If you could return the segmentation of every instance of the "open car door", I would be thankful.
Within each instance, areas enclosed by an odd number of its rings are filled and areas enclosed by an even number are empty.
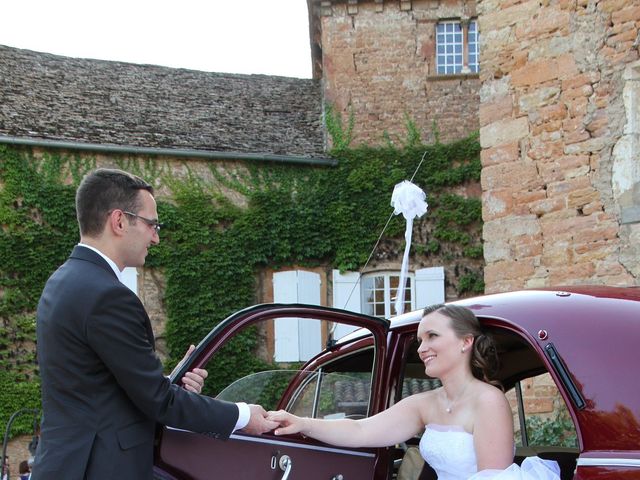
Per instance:
[[[300,332],[319,332],[326,347],[297,369],[297,362],[273,363],[274,370],[252,373],[233,380],[217,396],[226,400],[261,404],[267,409],[283,408],[300,415],[324,418],[358,418],[372,415],[384,408],[383,381],[388,376],[386,370],[388,320],[325,307],[305,305],[268,304],[251,307],[229,317],[214,328],[171,381],[179,380],[188,369],[209,367],[209,381],[217,372],[210,367],[215,358],[228,358],[229,346],[248,331],[262,332],[264,338],[273,338],[274,325],[290,323],[301,325]],[[209,479],[214,478],[275,480],[288,478],[370,480],[374,478],[387,478],[387,462],[378,462],[380,456],[386,454],[384,449],[362,449],[335,447],[298,435],[276,437],[272,432],[257,436],[236,432],[225,442],[197,433],[159,426],[154,457],[154,474],[156,479]],[[365,329],[351,334],[348,341],[335,341],[331,334],[339,324]]]

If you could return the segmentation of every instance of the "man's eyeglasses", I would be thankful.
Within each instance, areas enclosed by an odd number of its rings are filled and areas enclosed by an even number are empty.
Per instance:
[[[149,219],[145,217],[127,211],[123,211],[124,214],[134,217],[138,218],[148,225],[154,229],[157,234],[160,230],[163,226],[164,225],[160,223],[155,220]]]

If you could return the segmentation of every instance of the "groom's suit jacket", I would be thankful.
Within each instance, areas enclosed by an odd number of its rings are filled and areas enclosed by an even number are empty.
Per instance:
[[[163,374],[163,367],[154,350],[154,338],[149,319],[139,298],[118,280],[114,272],[103,258],[88,248],[76,245],[69,259],[48,279],[38,305],[37,316],[37,353],[41,380],[43,418],[32,480],[152,479],[153,433],[157,422],[174,427],[206,433],[217,438],[229,438],[238,418],[238,407],[234,404],[195,394],[171,383]]]

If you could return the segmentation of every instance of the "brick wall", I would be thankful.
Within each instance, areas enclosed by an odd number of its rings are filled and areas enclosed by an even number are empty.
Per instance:
[[[434,141],[433,124],[436,123],[442,142],[461,138],[478,129],[479,80],[477,75],[435,76],[435,24],[442,19],[475,17],[474,3],[455,0],[429,1],[416,0],[411,2],[384,2],[360,1],[353,5],[336,1],[324,2],[320,12],[324,101],[334,106],[346,120],[352,111],[354,116],[354,143],[382,144],[385,132],[395,142],[402,142],[407,136],[407,117],[415,123],[424,142]]]
[[[640,236],[640,169],[638,165],[640,129],[640,63],[638,59],[638,28],[640,24],[640,4],[630,0],[519,2],[511,0],[481,0],[477,5],[482,36],[480,109],[479,114],[483,170],[482,174],[486,291],[494,292],[527,287],[588,283],[619,285],[638,285],[640,269],[638,240]]]

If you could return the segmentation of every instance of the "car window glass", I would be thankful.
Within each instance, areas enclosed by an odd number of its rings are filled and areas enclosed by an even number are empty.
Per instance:
[[[367,361],[355,363],[333,362],[335,366],[322,373],[318,400],[314,403],[313,393],[317,382],[317,368],[304,368],[305,360],[314,357],[308,353],[308,345],[312,343],[309,337],[310,331],[319,338],[313,339],[313,344],[332,344],[332,333],[335,329],[335,323],[319,319],[288,317],[267,319],[237,331],[213,354],[204,367],[210,373],[203,389],[204,394],[234,402],[256,403],[268,410],[278,409],[289,386],[298,386],[301,408],[308,403],[314,406],[317,415],[327,415],[344,411],[347,415],[356,410],[366,412],[368,407],[374,350],[371,346]],[[359,394],[350,410],[345,410],[346,406],[335,393],[346,379],[340,378],[338,365],[345,369],[343,376],[354,377],[367,388],[358,387]],[[277,335],[282,324],[287,324],[286,333],[290,336]],[[276,344],[281,345],[286,342],[287,347],[277,350]],[[283,351],[289,356],[283,358]]]
[[[284,370],[271,370],[253,373],[234,381],[219,393],[215,398],[231,402],[243,402],[261,405],[268,409],[272,409],[276,408],[277,403],[286,387],[300,372],[296,370],[282,369]]]
[[[401,376],[402,382],[401,387],[396,398],[397,401],[412,395],[434,389],[441,386],[440,381],[435,378],[427,377],[425,373],[425,368],[417,353],[418,346],[418,342],[413,335],[412,338],[405,341],[405,355],[404,364]]]
[[[576,430],[565,403],[549,373],[545,373],[525,379],[520,382],[520,387],[522,394],[522,407],[526,428],[526,444],[530,447],[577,447],[577,441]],[[518,417],[518,405],[517,392],[515,388],[506,393],[510,403],[514,417],[515,446],[524,446],[520,417]]]
[[[373,348],[367,348],[358,352],[346,354],[342,357],[330,361],[315,372],[313,377],[301,386],[293,397],[288,410],[297,415],[318,418],[362,418],[367,416],[371,390],[371,386],[373,362]]]

